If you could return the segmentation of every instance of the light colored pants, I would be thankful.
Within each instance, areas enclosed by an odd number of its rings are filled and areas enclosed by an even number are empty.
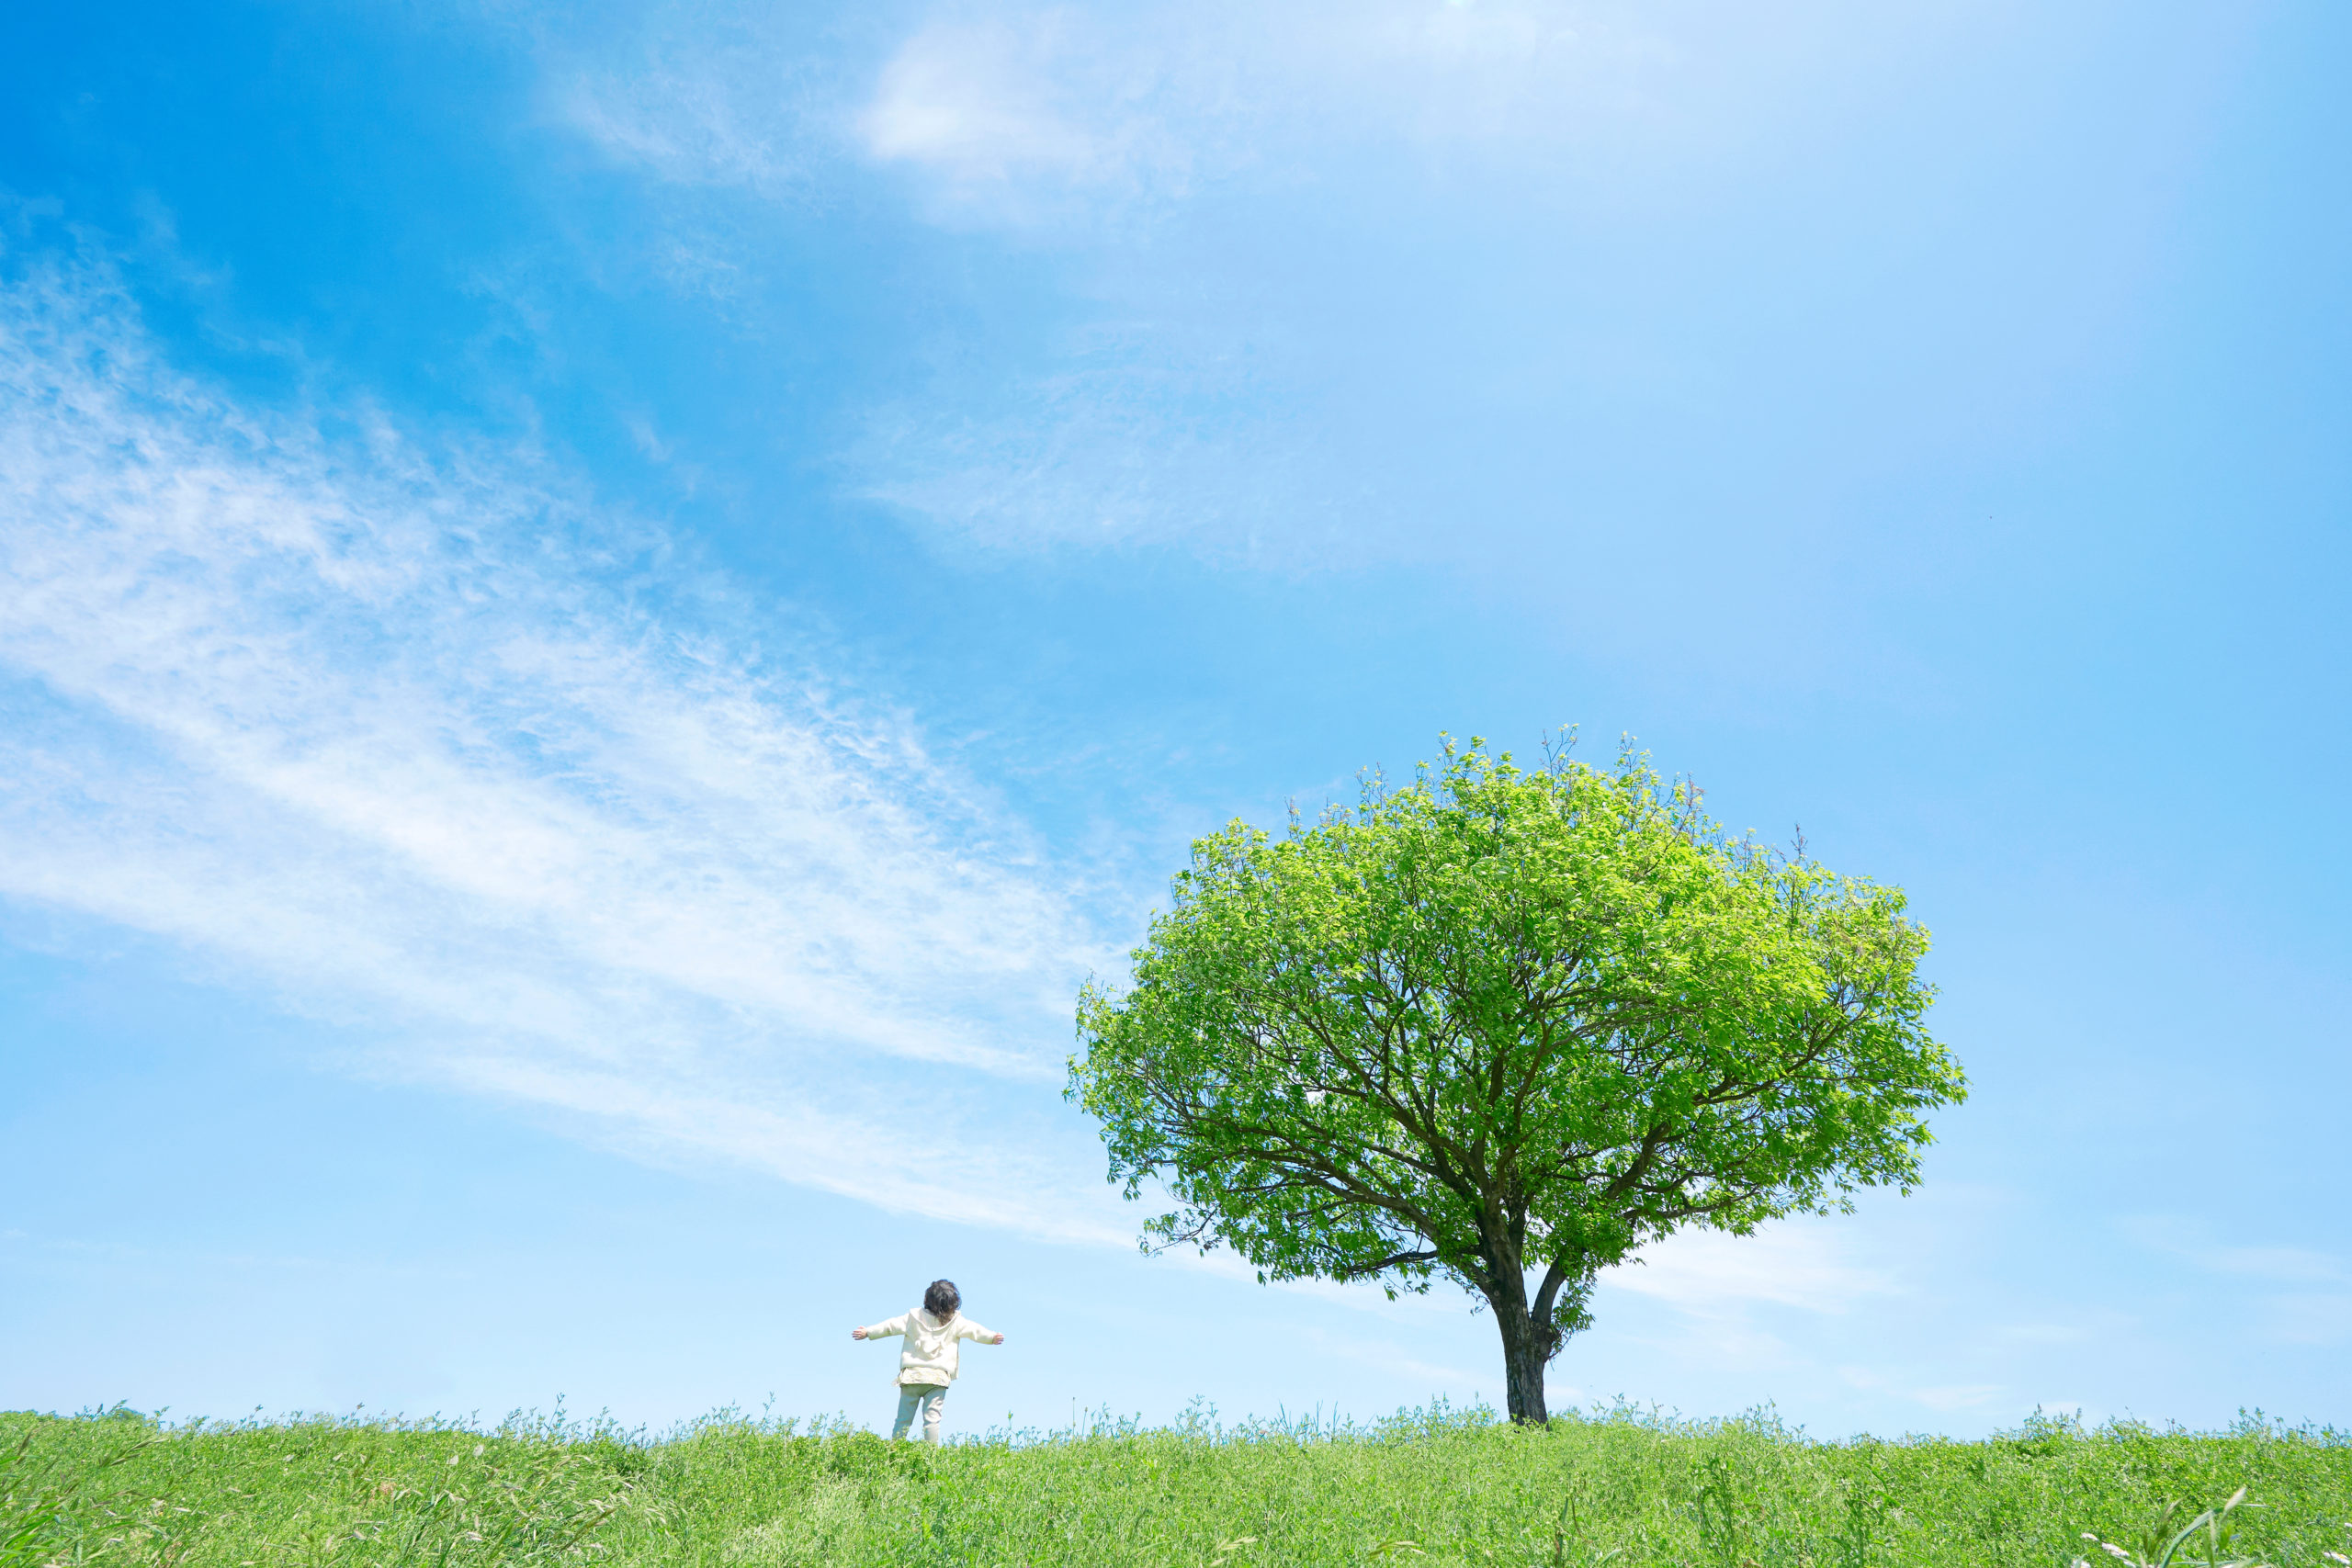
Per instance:
[[[915,1384],[901,1385],[899,1402],[892,1434],[893,1440],[905,1439],[919,1410],[922,1414],[922,1438],[935,1446],[941,1441],[940,1427],[942,1408],[947,1389],[941,1385]]]

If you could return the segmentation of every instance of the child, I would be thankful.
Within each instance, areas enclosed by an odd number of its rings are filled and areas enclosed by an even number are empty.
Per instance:
[[[874,1325],[854,1328],[851,1336],[857,1340],[899,1336],[907,1337],[896,1380],[901,1393],[892,1436],[893,1441],[906,1438],[918,1411],[922,1415],[924,1439],[935,1445],[940,1442],[941,1406],[948,1386],[958,1373],[958,1340],[968,1339],[1001,1346],[1006,1337],[960,1315],[960,1294],[952,1280],[934,1280],[925,1292],[922,1307]]]

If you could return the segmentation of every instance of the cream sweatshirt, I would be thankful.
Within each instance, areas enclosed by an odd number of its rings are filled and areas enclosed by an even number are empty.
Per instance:
[[[900,1357],[900,1369],[893,1382],[900,1385],[948,1385],[957,1377],[960,1339],[992,1341],[996,1334],[958,1313],[943,1321],[925,1309],[920,1307],[863,1330],[868,1339],[903,1336],[907,1341]]]

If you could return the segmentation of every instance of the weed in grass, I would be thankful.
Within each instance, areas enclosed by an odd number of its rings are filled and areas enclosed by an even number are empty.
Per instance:
[[[121,1406],[84,1418],[119,1431],[128,1425],[135,1433],[130,1439],[33,1451],[34,1430],[26,1430],[13,1445],[0,1450],[0,1568],[29,1568],[49,1559],[54,1541],[75,1531],[76,1511],[104,1506],[96,1485],[108,1471],[121,1465],[151,1441],[143,1418]]]
[[[2153,1524],[2140,1533],[2137,1552],[2086,1531],[2082,1536],[2128,1568],[2169,1568],[2177,1562],[2198,1568],[2267,1568],[2256,1560],[2234,1552],[2239,1522],[2232,1516],[2246,1500],[2246,1489],[2242,1486],[2217,1509],[2208,1508],[2175,1529],[2175,1523],[2185,1505],[2179,1498],[2168,1501]],[[2072,1568],[2093,1568],[2088,1559],[2078,1557]]]

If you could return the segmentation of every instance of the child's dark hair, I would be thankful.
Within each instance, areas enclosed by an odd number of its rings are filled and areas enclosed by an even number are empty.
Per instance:
[[[945,1318],[956,1313],[960,1307],[960,1293],[953,1281],[943,1279],[935,1280],[927,1288],[923,1299],[924,1307],[935,1317]]]

